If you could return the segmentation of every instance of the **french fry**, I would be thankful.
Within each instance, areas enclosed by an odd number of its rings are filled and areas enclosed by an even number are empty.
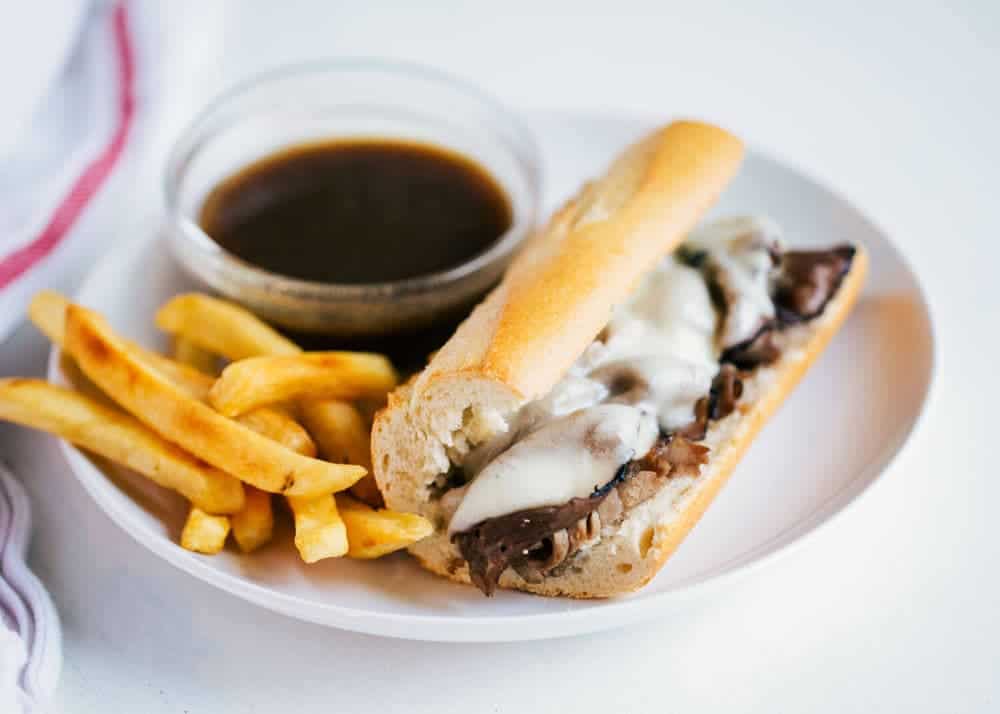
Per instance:
[[[357,408],[349,402],[333,400],[302,401],[299,405],[299,416],[304,426],[315,442],[319,455],[324,459],[338,463],[354,463],[365,467],[370,473],[351,487],[350,491],[356,497],[373,507],[382,507],[383,501],[371,471],[370,429],[367,422]]]
[[[156,483],[176,491],[205,511],[212,513],[234,513],[244,506],[243,486],[236,478],[204,463],[174,444],[165,440],[131,416],[88,396],[35,379],[8,378],[0,381],[0,418],[55,434],[80,447],[121,464],[149,478]]]
[[[347,555],[352,558],[365,559],[377,558],[410,545],[430,535],[434,529],[430,521],[418,514],[398,512],[389,510],[376,510],[346,494],[340,493],[336,497],[339,513],[345,525],[349,547]]]
[[[383,356],[371,353],[349,352],[317,352],[294,355],[254,357],[232,363],[225,368],[209,393],[209,401],[219,412],[228,416],[236,416],[258,407],[305,397],[312,399],[351,399],[383,396],[396,385],[397,377],[391,363]]]
[[[243,425],[298,453],[311,457],[316,455],[316,447],[308,433],[285,411],[275,408],[261,408],[247,413],[236,419]],[[208,393],[215,381],[213,377],[183,363],[142,347],[134,343],[123,340],[137,357],[160,373],[189,396],[202,401],[206,401]],[[66,310],[71,303],[63,296],[52,291],[42,291],[35,296],[29,309],[33,323],[57,345],[62,346],[64,341]]]
[[[146,349],[127,340],[123,340],[134,354],[140,359],[190,396],[201,401],[207,401],[208,394],[215,380],[213,377],[185,364],[151,350]]]
[[[317,446],[305,428],[301,425],[287,412],[282,409],[263,407],[251,411],[236,418],[237,422],[257,433],[266,437],[292,451],[307,457],[315,457],[317,453]]]
[[[371,464],[370,439],[367,426],[358,410],[349,402],[334,400],[311,400],[300,402],[298,411],[302,424],[314,439],[320,457],[330,461],[344,463],[355,463],[370,468]]]
[[[174,359],[178,362],[190,366],[207,375],[213,375],[217,373],[217,359],[215,355],[192,342],[185,337],[179,336],[174,339],[173,352]]]
[[[43,290],[36,294],[29,305],[28,313],[30,321],[53,343],[61,346],[64,340],[65,324],[65,312],[69,302],[62,294],[50,290]]]
[[[271,540],[273,534],[274,520],[271,498],[270,494],[250,486],[246,486],[246,503],[243,509],[232,515],[230,519],[234,538],[242,552],[249,553],[264,545]]]
[[[196,507],[192,506],[182,531],[180,541],[181,546],[187,550],[204,554],[216,554],[222,550],[231,527],[230,517],[209,514]]]
[[[271,439],[291,450],[306,456],[313,457],[317,452],[316,446],[307,431],[285,410],[275,407],[261,407],[245,413],[236,418],[239,423],[256,432]],[[136,348],[136,354],[190,396],[201,401],[207,401],[207,396],[215,380],[211,376],[198,372],[190,367],[155,353]]]
[[[338,512],[336,502],[332,494],[311,498],[288,496],[287,500],[293,515],[295,530],[295,545],[305,563],[313,563],[323,559],[344,556],[349,548],[345,525]]]
[[[271,495],[252,486],[246,486],[246,504],[243,510],[233,515],[231,519],[233,536],[243,553],[250,553],[270,541],[273,534],[274,519]],[[285,446],[291,450],[307,456],[316,456],[316,446],[304,428],[281,411],[269,409],[258,409],[243,416],[240,421],[249,428]]]
[[[118,403],[166,439],[182,445],[195,456],[265,491],[305,496],[315,496],[346,489],[366,474],[366,470],[360,466],[333,464],[300,455],[241,425],[222,416],[203,403],[194,399],[144,362],[134,349],[115,334],[100,316],[84,308],[72,305],[67,309],[65,347],[89,378]]]
[[[131,342],[127,342],[133,351],[151,366],[196,398],[205,399],[214,381],[213,377],[197,370],[192,367]],[[72,303],[64,296],[54,291],[47,290],[36,293],[29,307],[29,316],[34,325],[57,346],[64,348],[66,312]]]
[[[160,329],[173,335],[182,337],[205,350],[233,361],[259,355],[297,354],[301,351],[299,347],[270,327],[250,312],[234,304],[199,293],[189,293],[174,297],[159,310],[155,318],[156,324]]]
[[[158,321],[166,329],[173,328],[179,336],[216,331],[218,323],[225,323],[226,330],[240,333],[239,348],[232,347],[236,340],[215,338],[215,344],[229,347],[223,355],[236,361],[242,356],[271,356],[295,354],[301,350],[250,312],[237,306],[204,295],[190,294],[176,298],[161,309]],[[313,426],[324,436],[312,435],[314,439],[325,438],[329,448],[319,450],[323,459],[338,463],[343,462],[360,464],[370,471],[370,457],[369,428],[364,429],[364,445],[360,448],[361,438],[353,416],[358,411],[346,403],[343,407],[334,407],[334,412],[325,418],[321,411],[313,420]],[[373,506],[382,506],[382,497],[370,472],[366,477],[350,488],[354,495]],[[338,435],[341,423],[348,430],[345,435]],[[354,413],[342,416],[345,412],[336,413],[336,409],[349,410]],[[367,402],[379,403],[384,393]]]

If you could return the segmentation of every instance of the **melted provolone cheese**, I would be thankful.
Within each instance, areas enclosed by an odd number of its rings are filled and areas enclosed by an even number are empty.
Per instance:
[[[630,333],[627,338],[633,343],[627,351],[637,354],[668,354],[694,363],[715,365],[718,355],[714,342],[717,320],[717,315],[706,283],[699,271],[672,260],[666,260],[647,279],[610,326],[610,339],[621,343],[626,333]]]
[[[669,257],[645,279],[628,303],[617,309],[602,338],[591,345],[547,396],[526,405],[508,420],[508,429],[471,450],[460,464],[470,482],[449,526],[450,533],[462,532],[487,519],[531,508],[560,505],[575,497],[586,497],[611,480],[622,465],[649,452],[660,432],[672,432],[693,422],[696,402],[708,394],[719,367],[719,354],[733,336],[743,334],[773,311],[768,288],[770,261],[766,239],[773,231],[770,224],[743,219],[721,222],[699,233],[691,242],[723,268],[734,297],[735,311],[729,310],[720,345],[718,317],[704,274]]]
[[[586,496],[610,480],[621,465],[644,454],[651,448],[660,430],[673,430],[692,422],[696,401],[707,394],[718,365],[714,338],[717,316],[701,273],[669,258],[651,274],[629,303],[617,311],[603,342],[594,342],[548,395],[526,405],[509,420],[509,429],[473,449],[460,464],[471,481],[450,525],[450,532],[460,532],[483,520],[528,508],[559,505],[572,498]],[[587,437],[588,432],[612,434],[617,441],[617,448],[594,450],[599,441]],[[619,376],[639,382],[634,392],[614,395],[610,388]]]
[[[736,217],[715,222],[695,232],[686,242],[689,247],[706,252],[709,266],[722,289],[727,302],[727,309],[720,339],[722,348],[731,347],[751,339],[758,333],[762,326],[774,318],[774,306],[771,297],[770,275],[774,264],[770,250],[780,244],[780,229],[769,219],[758,217]]]
[[[488,518],[537,507],[562,504],[575,497],[588,497],[598,488],[611,480],[622,464],[647,452],[653,445],[659,433],[655,417],[628,405],[605,404],[579,411],[549,422],[512,446],[490,462],[470,485],[450,524],[450,532],[462,532]]]

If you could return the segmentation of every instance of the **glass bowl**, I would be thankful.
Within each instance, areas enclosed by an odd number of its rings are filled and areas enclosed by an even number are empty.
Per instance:
[[[170,155],[165,178],[168,241],[173,254],[186,271],[224,296],[242,304],[266,320],[293,331],[341,337],[379,337],[424,329],[433,323],[456,318],[478,301],[499,279],[515,251],[535,225],[540,192],[539,154],[531,134],[511,112],[475,87],[437,71],[409,65],[371,60],[340,60],[288,67],[259,76],[218,97],[182,134]],[[253,162],[295,144],[327,140],[376,137],[434,144],[467,156],[488,171],[509,196],[512,213],[511,227],[486,251],[445,271],[389,282],[358,284],[340,284],[302,280],[274,273],[237,258],[211,239],[197,223],[202,203],[214,186]]]

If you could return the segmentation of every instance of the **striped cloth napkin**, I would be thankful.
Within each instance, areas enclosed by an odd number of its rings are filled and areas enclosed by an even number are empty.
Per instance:
[[[59,285],[66,274],[79,272],[79,263],[94,256],[105,232],[108,213],[122,207],[109,205],[107,184],[121,166],[141,108],[139,47],[150,31],[136,17],[145,4],[86,0],[35,0],[4,10],[0,22],[0,85],[12,88],[0,114],[0,342],[22,319],[30,297],[41,288]]]
[[[25,562],[31,523],[28,499],[19,483],[0,462],[0,712],[7,714],[33,714],[48,711],[49,702],[55,689],[61,664],[61,635],[58,617],[50,598],[43,585],[28,568]]]
[[[124,160],[141,114],[147,113],[142,88],[149,80],[150,37],[156,34],[149,18],[151,5],[140,0],[34,0],[0,10],[0,82],[5,94],[0,117],[0,343],[23,318],[31,295],[45,287],[62,287],[70,274],[80,276],[82,265],[100,250],[109,219],[129,208],[108,185],[116,176],[125,175]],[[43,586],[24,564],[30,525],[29,503],[19,483],[0,463],[0,714],[38,714],[49,711],[49,701],[57,683],[61,660],[59,619]]]

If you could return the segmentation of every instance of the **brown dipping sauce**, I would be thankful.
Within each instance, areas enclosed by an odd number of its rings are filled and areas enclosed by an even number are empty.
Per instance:
[[[318,142],[294,146],[253,163],[214,188],[203,204],[199,222],[207,234],[226,250],[249,263],[278,274],[311,281],[353,284],[394,281],[434,273],[455,267],[485,252],[512,226],[511,202],[492,176],[472,160],[441,147],[387,139]]]

